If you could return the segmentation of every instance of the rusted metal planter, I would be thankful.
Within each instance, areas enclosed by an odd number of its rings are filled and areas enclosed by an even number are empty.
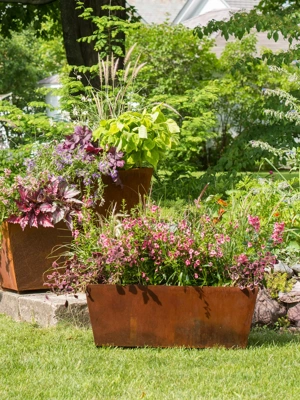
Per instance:
[[[87,285],[87,300],[94,337],[96,346],[106,345],[128,347],[139,347],[143,346],[158,347],[174,347],[181,346],[199,348],[222,346],[228,348],[237,347],[246,348],[257,295],[257,289],[252,291],[228,287],[201,287],[153,286],[131,285],[126,286],[114,285]]]
[[[52,266],[54,259],[47,259],[54,247],[71,242],[71,233],[62,222],[56,225],[55,228],[32,228],[26,227],[24,232],[18,224],[13,224],[4,222],[2,226],[1,262],[0,269],[0,285],[3,289],[7,289],[20,292],[39,290],[45,290],[43,274]]]
[[[106,185],[104,189],[104,195],[103,195],[105,202],[102,207],[97,207],[96,211],[101,214],[104,215],[115,206],[116,213],[120,210],[124,199],[126,203],[126,210],[129,211],[141,201],[144,201],[145,196],[149,193],[153,169],[151,168],[134,168],[136,169],[124,170],[119,170],[119,176],[122,183],[122,187],[113,183],[111,177],[107,176],[102,176],[103,183]]]

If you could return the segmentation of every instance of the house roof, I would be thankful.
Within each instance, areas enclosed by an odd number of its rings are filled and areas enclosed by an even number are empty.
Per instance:
[[[142,17],[143,21],[149,24],[153,23],[158,24],[165,22],[168,18],[171,22],[172,21],[185,4],[187,0],[127,0],[128,4],[135,7],[139,15]]]
[[[198,26],[205,26],[207,25],[209,21],[214,20],[220,21],[224,20],[228,20],[233,13],[238,11],[240,9],[236,8],[231,8],[229,9],[213,10],[201,15],[194,17],[183,22],[184,23],[182,24],[191,29],[193,29]]]
[[[174,19],[173,24],[183,23],[187,20],[212,11],[221,10],[231,9],[242,10],[249,10],[254,8],[254,6],[258,4],[260,0],[187,0],[182,8]]]
[[[232,9],[215,10],[198,16],[190,19],[182,24],[191,29],[193,29],[197,26],[205,26],[209,21],[213,19],[219,21],[224,20],[228,20],[233,13],[239,10],[231,8]],[[267,48],[275,52],[288,50],[289,46],[289,42],[282,37],[280,37],[276,43],[273,39],[268,40],[266,32],[256,32],[258,54],[262,48]],[[219,33],[212,35],[216,42],[215,47],[211,50],[218,56],[220,56],[225,47],[228,42],[231,42],[237,40],[233,37],[230,37],[228,41]]]
[[[38,85],[42,86],[53,85],[60,85],[59,73],[55,75],[51,76],[43,79],[38,82]]]
[[[144,22],[149,24],[154,23],[159,24],[165,22],[167,19],[174,24],[181,23],[188,19],[196,16],[207,11],[222,9],[242,9],[249,10],[259,3],[260,0],[127,0],[127,4],[135,7],[138,13]]]
[[[254,6],[258,5],[258,4],[260,0],[225,0],[229,7],[230,8],[236,8],[240,10],[250,10],[254,8]]]
[[[10,97],[11,95],[12,97],[12,92],[5,94],[0,94],[0,101]]]

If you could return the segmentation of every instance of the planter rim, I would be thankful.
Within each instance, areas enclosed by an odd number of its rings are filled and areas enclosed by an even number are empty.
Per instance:
[[[100,284],[88,284],[86,287],[104,286],[109,287],[121,287],[126,288],[132,286],[138,287],[142,289],[149,288],[167,287],[168,288],[178,288],[182,289],[186,288],[209,289],[207,288],[222,290],[226,289],[227,290],[237,290],[246,291],[244,290],[253,291],[258,291],[260,287],[256,287],[252,289],[250,288],[246,288],[242,289],[237,286],[208,286],[186,285],[182,286],[176,285],[154,285],[132,284],[124,284],[126,285],[118,284],[102,284],[98,283]]]

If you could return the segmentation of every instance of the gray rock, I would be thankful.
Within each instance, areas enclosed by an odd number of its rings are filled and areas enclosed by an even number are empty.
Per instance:
[[[289,319],[295,326],[300,327],[300,303],[295,304],[290,306],[288,310],[287,315]]]
[[[281,302],[288,303],[293,303],[300,302],[300,281],[297,281],[293,286],[293,287],[291,291],[286,293],[284,292],[280,292],[279,295],[279,299]]]
[[[288,278],[291,278],[293,275],[293,270],[286,265],[286,264],[281,261],[278,262],[280,263],[274,264],[274,272],[277,272],[286,273]]]
[[[294,272],[298,274],[299,272],[300,274],[300,264],[296,264],[292,266],[291,267],[291,268]]]
[[[90,326],[89,316],[85,294],[78,294],[77,299],[73,296],[58,296],[52,293],[41,293],[21,294],[0,290],[0,313],[8,315],[17,321],[24,321],[46,327],[55,325],[60,321],[67,321],[78,326]],[[68,305],[66,308],[66,299],[68,301]]]
[[[285,306],[279,303],[275,300],[270,297],[266,289],[263,288],[259,291],[256,303],[253,317],[252,322],[253,325],[272,325],[277,322],[278,318],[285,316],[287,311]]]

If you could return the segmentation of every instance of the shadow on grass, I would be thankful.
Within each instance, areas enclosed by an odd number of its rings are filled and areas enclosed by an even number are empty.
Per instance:
[[[296,332],[291,332],[287,330],[281,331],[263,328],[254,328],[251,332],[249,336],[248,344],[248,348],[251,347],[267,347],[271,346],[282,347],[292,343],[300,344],[300,331]]]

